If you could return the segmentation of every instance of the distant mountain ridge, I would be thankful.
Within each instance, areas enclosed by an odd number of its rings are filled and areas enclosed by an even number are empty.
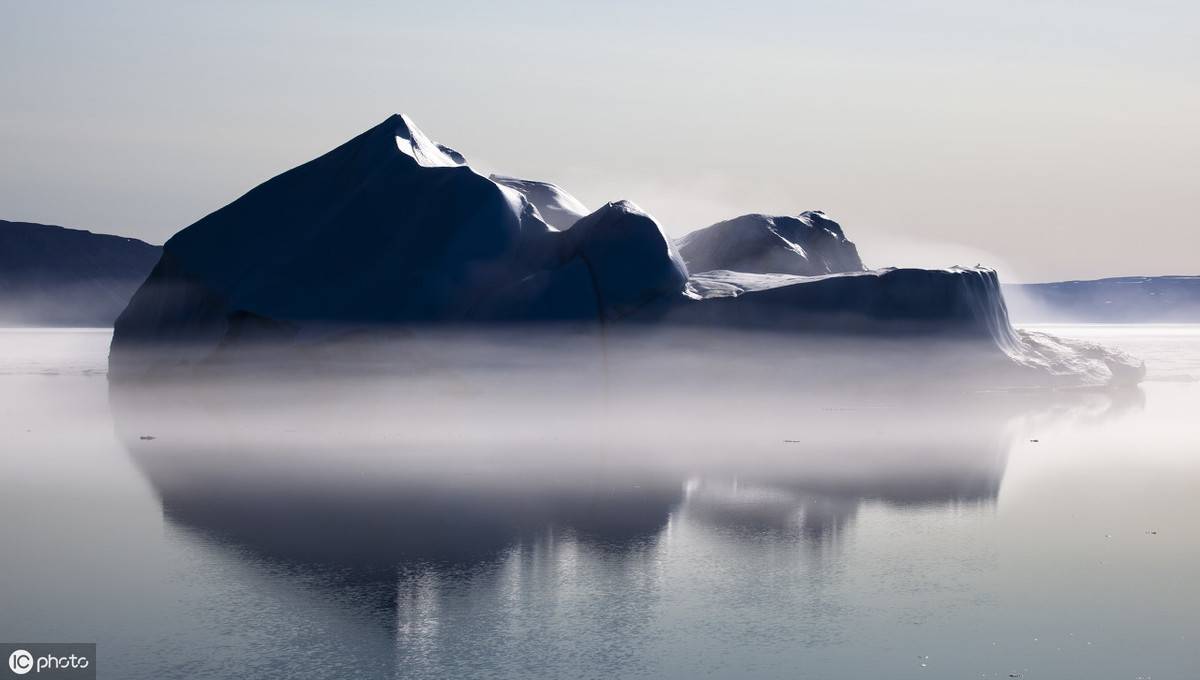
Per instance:
[[[1011,316],[1016,321],[1026,323],[1072,322],[1083,323],[1200,323],[1200,276],[1128,276],[1088,280],[1081,280],[1028,284],[1008,284],[1002,287]]]
[[[161,256],[162,248],[136,239],[44,224],[0,220],[0,326],[110,326]]]

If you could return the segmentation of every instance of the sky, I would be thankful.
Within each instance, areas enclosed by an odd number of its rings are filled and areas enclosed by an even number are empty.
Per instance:
[[[760,1],[452,2],[77,2],[0,0],[0,219],[36,221],[129,235],[157,243],[272,176],[323,153],[396,112],[408,113],[430,137],[460,150],[481,170],[557,182],[591,208],[622,198],[640,204],[674,236],[744,213],[792,214],[819,208],[841,223],[869,266],[994,265],[1005,281],[1037,281],[1117,275],[1200,274],[1200,4],[1190,0],[1068,2],[1064,0],[898,0]]]

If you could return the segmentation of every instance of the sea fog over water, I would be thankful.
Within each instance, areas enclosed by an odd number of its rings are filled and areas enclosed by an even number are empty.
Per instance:
[[[790,363],[787,343],[743,342],[720,363],[684,347],[630,358],[603,355],[567,374],[560,369],[577,354],[538,344],[497,368],[485,347],[469,347],[480,362],[437,363],[437,353],[420,354],[409,372],[316,370],[279,379],[214,377],[152,386],[110,386],[105,374],[109,331],[0,330],[0,545],[0,640],[97,641],[100,677],[414,677],[1084,678],[1193,677],[1197,671],[1200,474],[1200,326],[1072,326],[1047,330],[1117,346],[1147,361],[1148,381],[1122,391],[930,389],[953,376],[906,363],[903,350],[877,358],[837,384],[819,362]],[[830,357],[850,341],[828,340]],[[889,365],[906,380],[882,380]]]

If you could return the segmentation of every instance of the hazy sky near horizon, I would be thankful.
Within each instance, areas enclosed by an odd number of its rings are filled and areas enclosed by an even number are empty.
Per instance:
[[[1200,274],[1200,5],[1191,0],[1068,2],[1064,0],[865,0],[721,3],[612,0],[585,4],[562,2],[80,2],[0,0],[0,219],[38,221],[139,237],[157,243],[261,182],[335,146],[395,112],[407,112],[432,138],[461,150],[481,170],[556,181],[590,207],[625,197],[653,213],[673,236],[746,212],[790,214],[821,208],[842,223],[870,266],[984,264],[999,267],[1006,280],[1039,280],[1133,274]]]

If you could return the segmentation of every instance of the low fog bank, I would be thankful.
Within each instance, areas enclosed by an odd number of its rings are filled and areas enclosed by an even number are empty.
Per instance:
[[[418,380],[427,376],[460,384],[467,390],[530,391],[537,396],[548,386],[573,392],[572,401],[614,389],[641,396],[662,389],[708,391],[801,391],[809,396],[834,390],[902,391],[983,390],[1118,386],[1136,384],[1145,371],[1138,359],[1097,344],[1011,329],[998,339],[913,332],[887,335],[734,331],[705,326],[647,325],[604,326],[545,324],[539,325],[441,326],[365,329],[349,333],[337,326],[315,327],[281,340],[273,327],[256,336],[252,327],[214,349],[207,343],[113,344],[110,354],[110,379],[117,382],[235,379],[299,380],[316,377],[368,377],[382,375]]]
[[[35,286],[26,284],[6,286],[0,292],[0,328],[111,328],[114,321],[123,309],[140,282],[136,280],[108,279],[96,279],[87,282],[71,283],[42,283]]]
[[[668,353],[651,337],[606,352],[583,346],[599,340],[586,335],[521,336],[525,351],[514,351],[512,337],[470,341],[445,337],[402,347],[358,344],[354,362],[324,363],[307,356],[303,372],[268,345],[252,363],[258,372],[247,375],[236,360],[189,380],[111,383],[110,398],[118,434],[157,493],[170,521],[275,557],[388,570],[407,560],[481,560],[524,538],[564,532],[581,540],[623,545],[657,535],[677,510],[713,523],[761,522],[763,528],[817,539],[851,520],[865,501],[918,506],[994,501],[1019,421],[1031,412],[1111,412],[1128,406],[1131,392],[981,391],[953,385],[956,346],[935,347],[943,375],[920,365],[901,343],[887,352],[861,353],[844,337],[798,347],[794,341],[721,337],[674,344]],[[281,360],[268,372],[265,355]]]

